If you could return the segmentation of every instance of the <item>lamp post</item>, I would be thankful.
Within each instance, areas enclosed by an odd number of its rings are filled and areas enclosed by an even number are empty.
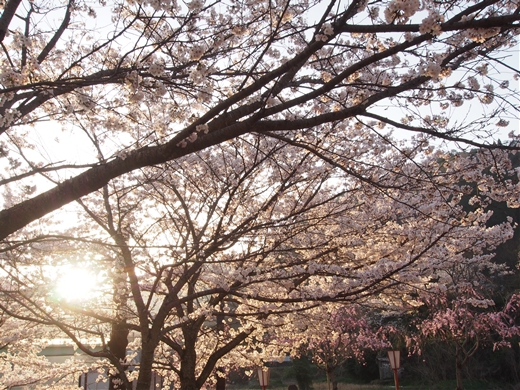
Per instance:
[[[266,388],[269,384],[270,374],[270,369],[267,367],[261,367],[259,368],[258,369],[258,377],[259,383],[263,390],[266,390]]]
[[[399,390],[398,370],[400,367],[400,351],[398,350],[389,350],[388,353],[389,360],[390,366],[394,373],[394,378],[396,390]]]

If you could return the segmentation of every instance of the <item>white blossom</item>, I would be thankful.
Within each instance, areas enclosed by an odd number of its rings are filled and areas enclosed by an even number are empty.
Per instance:
[[[152,64],[151,64],[148,69],[150,73],[152,76],[157,77],[161,77],[164,72],[164,65],[156,63]]]

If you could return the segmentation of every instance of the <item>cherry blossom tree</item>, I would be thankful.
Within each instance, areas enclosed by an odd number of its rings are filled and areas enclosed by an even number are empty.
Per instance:
[[[4,208],[0,215],[0,238],[4,238],[65,205],[102,188],[117,177],[131,177],[131,172],[146,166],[160,165],[250,133],[281,140],[313,153],[344,169],[352,169],[350,156],[357,148],[372,147],[366,137],[367,133],[385,139],[384,125],[423,137],[455,141],[477,146],[497,146],[495,132],[517,118],[517,95],[510,80],[519,73],[507,60],[508,50],[516,44],[519,15],[516,0],[454,1],[328,1],[226,3],[195,0],[186,4],[175,1],[88,1],[50,2],[11,0],[5,2],[0,20],[1,62],[1,118]],[[62,129],[81,145],[87,140],[94,140],[95,147],[83,148],[81,155],[58,156],[49,145],[55,137],[63,141]],[[43,176],[51,180],[44,185],[37,179]]]
[[[413,350],[420,353],[421,346],[429,342],[440,342],[447,343],[453,351],[453,356],[455,363],[457,390],[463,390],[463,372],[471,358],[480,348],[486,345],[493,344],[493,348],[510,347],[509,341],[515,336],[520,335],[520,328],[518,324],[519,299],[518,295],[513,295],[502,310],[496,310],[494,301],[481,293],[471,283],[461,284],[445,292],[432,295],[424,300],[430,315],[416,325],[420,335],[410,338],[410,342],[414,345]]]
[[[338,386],[336,370],[351,358],[360,362],[364,361],[365,353],[369,351],[377,351],[384,348],[388,348],[389,344],[386,340],[385,333],[381,327],[367,321],[366,311],[355,305],[346,307],[342,306],[331,312],[320,313],[319,317],[314,313],[305,313],[313,318],[307,321],[309,325],[306,331],[299,334],[303,347],[304,353],[308,352],[314,364],[326,373],[329,390],[337,390]]]
[[[394,305],[413,299],[407,295],[428,283],[433,273],[467,261],[491,267],[491,256],[484,252],[513,235],[510,223],[487,227],[488,214],[481,207],[465,212],[460,201],[466,189],[459,179],[467,172],[482,183],[482,196],[497,191],[485,188],[489,155],[495,157],[496,166],[507,166],[498,153],[450,156],[449,164],[436,153],[416,165],[400,153],[390,160],[398,164],[393,168],[383,162],[389,156],[372,155],[371,172],[386,189],[366,183],[337,168],[323,166],[323,161],[310,151],[299,159],[284,159],[285,154],[299,151],[282,141],[252,136],[133,174],[132,180],[115,180],[67,210],[77,221],[72,228],[48,222],[48,235],[23,230],[27,236],[3,250],[2,268],[24,283],[15,301],[30,313],[19,316],[8,304],[1,308],[7,315],[55,329],[84,353],[102,360],[109,368],[114,388],[128,388],[135,379],[138,389],[149,389],[153,371],[163,374],[167,386],[170,382],[185,389],[198,389],[215,380],[224,367],[261,365],[264,359],[295,353],[288,337],[316,325],[306,314],[323,305],[359,302]],[[53,277],[46,270],[72,263],[104,271],[107,282],[99,286],[99,294],[77,303],[53,297]],[[359,156],[375,153],[372,149],[359,151]]]
[[[507,60],[509,47],[514,46],[520,18],[515,1],[438,2],[424,1],[275,2],[178,2],[173,1],[49,2],[12,0],[5,2],[0,20],[1,62],[1,141],[3,209],[0,213],[1,268],[19,284],[16,294],[1,309],[6,315],[55,330],[85,353],[109,365],[112,385],[127,389],[135,378],[139,390],[149,389],[153,369],[184,389],[200,389],[227,366],[259,364],[267,356],[286,353],[292,346],[268,343],[267,332],[286,334],[290,323],[306,328],[299,314],[326,303],[357,301],[396,305],[411,298],[406,294],[427,283],[433,271],[466,262],[490,263],[488,251],[512,235],[510,223],[486,227],[488,198],[518,203],[518,182],[504,177],[517,177],[504,150],[516,149],[515,144],[498,143],[498,130],[517,118],[515,88],[494,72],[496,68],[518,76]],[[81,304],[52,298],[53,268],[73,263],[101,270],[107,281],[98,295]],[[449,154],[433,148],[432,139],[480,148],[473,154]],[[459,201],[469,191],[464,182],[476,183],[475,210],[465,211]],[[415,135],[401,140],[389,134],[395,128]],[[94,340],[102,350],[89,346]]]

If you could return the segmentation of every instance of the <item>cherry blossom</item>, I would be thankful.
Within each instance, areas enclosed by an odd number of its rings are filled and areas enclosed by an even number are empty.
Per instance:
[[[336,308],[322,307],[304,315],[311,317],[306,319],[308,325],[304,332],[299,331],[294,333],[298,340],[291,340],[292,343],[301,343],[302,354],[309,353],[313,363],[319,368],[326,372],[329,389],[337,390],[338,386],[335,370],[348,360],[353,359],[363,363],[366,351],[378,351],[382,349],[386,349],[390,346],[385,336],[385,332],[376,324],[369,322],[366,317],[367,313],[359,307],[353,305],[348,307],[341,307]]]
[[[499,348],[510,347],[510,340],[514,337],[520,335],[520,328],[517,324],[518,320],[518,295],[513,295],[502,310],[496,310],[494,301],[486,297],[484,293],[490,294],[492,288],[476,264],[444,271],[446,280],[442,283],[443,289],[434,289],[432,295],[423,297],[423,304],[429,312],[428,318],[416,321],[419,334],[409,339],[410,346],[413,351],[420,353],[423,346],[432,340],[447,343],[453,351],[453,358],[456,370],[457,390],[464,390],[463,375],[464,368],[478,349],[487,344],[492,344],[494,349]],[[491,273],[498,271],[492,268]]]

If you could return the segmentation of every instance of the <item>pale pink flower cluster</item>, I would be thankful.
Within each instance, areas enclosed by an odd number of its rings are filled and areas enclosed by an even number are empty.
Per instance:
[[[8,68],[5,68],[0,74],[0,83],[6,87],[16,86],[21,84],[24,80],[24,79],[23,75]]]
[[[486,94],[479,96],[479,100],[484,104],[488,105],[492,103],[494,100],[494,95],[491,93],[486,93]]]
[[[282,16],[282,22],[285,23],[289,22],[293,19],[295,15],[293,11],[291,10],[287,10]]]
[[[464,104],[464,100],[462,95],[454,92],[451,92],[447,97],[448,99],[454,107],[459,107],[463,105]]]
[[[277,105],[281,103],[280,99],[279,98],[270,96],[266,101],[266,107],[272,107]]]
[[[317,41],[327,42],[329,38],[327,35],[323,34],[317,34],[315,38],[316,38],[316,42]]]
[[[379,7],[370,7],[368,10],[368,14],[370,18],[370,19],[375,21],[379,16]]]
[[[476,42],[481,43],[485,42],[486,40],[495,36],[499,34],[500,32],[500,28],[496,27],[498,28],[480,29],[470,29],[465,32],[466,36],[470,39]]]
[[[213,96],[213,88],[210,83],[209,85],[202,86],[197,94],[197,101],[200,102],[210,102]]]
[[[322,80],[327,83],[328,82],[332,80],[333,76],[328,72],[322,72],[321,75]]]
[[[484,62],[476,67],[477,72],[478,70],[479,75],[486,76],[488,73],[489,64]]]
[[[206,134],[209,132],[209,128],[207,124],[201,124],[196,126],[195,131],[196,132],[191,133],[188,137],[176,144],[180,147],[184,148],[189,144],[187,143],[191,143],[195,142],[198,138],[198,133],[202,133]]]
[[[79,106],[85,109],[92,110],[96,105],[96,104],[91,97],[83,93],[80,93],[76,95],[76,96]]]
[[[436,62],[432,60],[422,69],[422,74],[426,76],[428,76],[434,79],[435,80],[437,80],[441,74],[442,70],[442,67]]]
[[[200,60],[205,53],[205,49],[203,45],[195,45],[191,47],[189,51],[189,56],[190,60],[195,61]]]
[[[157,77],[159,77],[163,75],[165,69],[164,65],[156,63],[154,63],[150,65],[148,70],[152,76]]]
[[[33,42],[31,38],[17,31],[13,35],[13,43],[16,47],[21,48],[23,47],[27,48],[31,48],[33,46]]]
[[[204,0],[192,0],[191,2],[187,4],[190,11],[197,12],[201,10],[204,6]]]
[[[330,36],[334,35],[334,31],[333,27],[330,23],[326,23],[325,25],[324,23],[322,30],[325,35]]]
[[[11,109],[7,109],[3,116],[0,115],[0,126],[5,127],[3,126],[7,127],[13,124],[17,117],[19,117],[19,113],[15,110]]]
[[[193,84],[202,84],[206,79],[207,74],[208,76],[209,69],[202,64],[200,62],[198,66],[193,68],[189,75],[190,79],[195,83]]]
[[[124,160],[130,155],[130,151],[125,149],[120,151],[119,151],[116,156],[116,157],[121,159]]]
[[[479,299],[471,297],[466,300],[466,302],[474,307],[481,308],[487,308],[491,306],[495,306],[495,302],[493,300],[487,299]]]
[[[404,33],[404,37],[406,41],[410,42],[418,35],[408,31]]]
[[[175,0],[147,0],[143,1],[131,0],[126,0],[129,5],[138,5],[141,7],[148,6],[152,8],[156,11],[165,11],[177,7]]]
[[[144,92],[140,91],[138,91],[131,95],[129,100],[132,102],[138,102],[143,100],[145,96]]]
[[[477,81],[475,77],[472,76],[467,79],[469,87],[473,90],[476,91],[480,90],[480,85],[478,81]]]
[[[238,36],[238,37],[246,35],[248,33],[248,29],[244,26],[234,26],[232,30],[233,35]]]
[[[424,19],[421,24],[419,30],[421,34],[429,33],[436,36],[440,35],[442,32],[440,24],[444,21],[444,16],[440,15],[436,12],[430,12],[429,16]]]
[[[160,82],[156,84],[156,90],[157,96],[164,96],[167,92],[166,86],[161,82]]]
[[[386,22],[391,23],[395,21],[400,24],[405,23],[419,10],[421,5],[419,0],[392,0],[387,7],[384,12]]]
[[[509,121],[502,119],[501,119],[497,122],[496,126],[501,127],[507,127],[509,125]]]

